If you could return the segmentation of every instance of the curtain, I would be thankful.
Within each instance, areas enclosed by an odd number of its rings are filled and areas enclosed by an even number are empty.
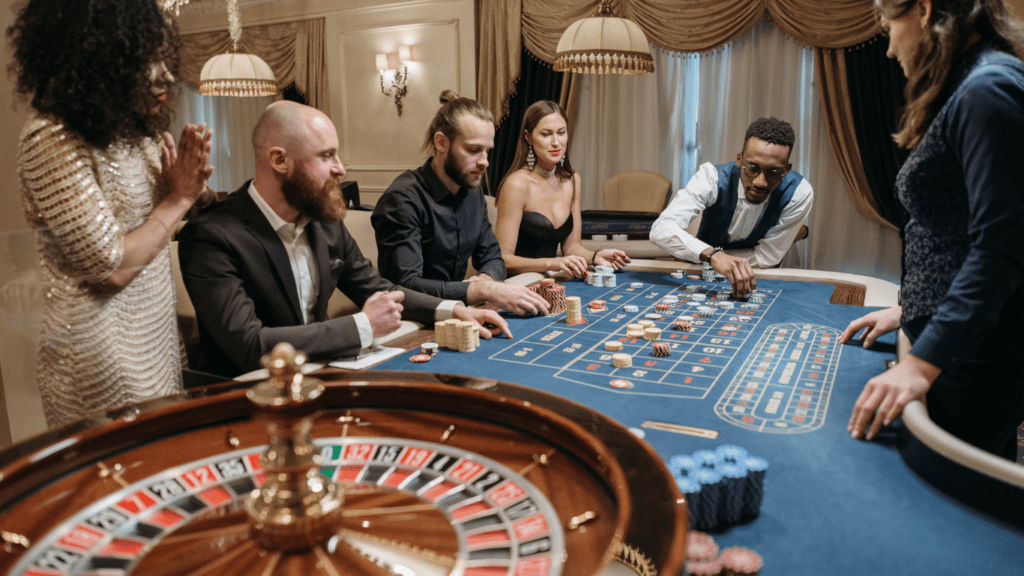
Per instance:
[[[873,0],[688,0],[617,0],[612,2],[612,15],[627,18],[638,24],[652,43],[670,50],[687,52],[704,51],[721,46],[746,32],[767,13],[789,36],[816,47],[838,48],[864,42],[878,34],[879,30],[873,9]],[[481,45],[480,49],[478,99],[500,119],[508,113],[507,102],[519,73],[517,55],[521,45],[544,61],[552,64],[560,35],[573,21],[596,14],[600,0],[480,0]]]
[[[523,116],[530,105],[540,100],[551,100],[562,103],[563,86],[567,74],[553,71],[550,65],[541,62],[525,50],[521,50],[521,74],[518,84],[518,89],[509,102],[509,113],[501,122],[496,131],[494,146],[489,155],[488,179],[490,184],[488,192],[492,195],[496,195],[500,184],[514,159]]]
[[[828,140],[846,180],[856,211],[879,223],[889,225],[880,208],[861,164],[848,97],[846,65],[833,49],[866,42],[880,33],[872,0],[687,0],[618,0],[612,2],[612,15],[628,18],[637,23],[653,44],[670,50],[687,52],[704,51],[721,47],[748,31],[766,14],[789,36],[819,49],[818,62],[819,91],[824,104],[831,133]],[[509,100],[520,72],[518,59],[508,55],[521,45],[542,60],[552,63],[561,33],[574,21],[595,14],[600,0],[480,0],[480,57],[478,71],[478,100],[500,119],[509,114]]]
[[[755,118],[772,115],[793,123],[797,139],[790,157],[795,169],[810,181],[815,191],[814,207],[809,218],[810,238],[794,245],[782,265],[856,273],[899,281],[899,239],[895,232],[859,215],[853,207],[848,187],[828,145],[829,131],[822,102],[813,86],[822,80],[816,76],[814,48],[793,39],[770,18],[765,18],[747,33],[715,51],[698,54],[681,54],[653,48],[656,74],[629,76],[584,75],[581,80],[579,121],[567,150],[575,168],[582,174],[584,208],[603,208],[602,181],[623,170],[644,169],[661,173],[672,181],[674,189],[682,188],[701,162],[730,162],[741,149],[746,128]]]
[[[297,90],[305,96],[311,106],[318,108],[327,104],[328,98],[324,50],[324,38],[325,20],[321,18],[309,20],[244,28],[238,51],[254,54],[264,59],[274,72],[279,92],[294,82]],[[202,67],[212,56],[231,51],[231,40],[227,30],[183,36],[181,53],[181,74],[183,82],[194,89],[198,89]]]
[[[630,170],[646,170],[658,173],[670,180],[674,189],[681,187],[696,168],[696,109],[703,87],[699,84],[700,60],[696,55],[683,55],[656,48],[652,51],[656,73],[631,76],[607,75],[585,75],[581,78],[579,112],[576,122],[577,128],[568,144],[567,152],[582,181],[581,209],[604,209],[603,182],[614,174]],[[622,110],[630,110],[632,114],[621,114]]]
[[[884,38],[844,51],[846,66],[848,91],[853,121],[865,177],[879,214],[887,223],[899,227],[907,217],[895,194],[895,182],[897,173],[910,152],[896,145],[891,136],[896,130],[900,111],[905,101],[903,93],[906,79],[897,61],[886,57],[887,43]]]
[[[205,123],[214,130],[210,162],[215,170],[206,184],[216,192],[232,192],[255,175],[255,163],[251,140],[251,135],[257,119],[266,107],[275,100],[273,96],[244,98],[220,96],[203,96],[196,90],[186,85],[181,88],[171,132],[177,139],[185,123]]]

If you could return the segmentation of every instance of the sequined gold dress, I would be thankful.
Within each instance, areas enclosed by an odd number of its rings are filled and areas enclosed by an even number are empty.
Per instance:
[[[114,294],[101,292],[96,286],[118,269],[124,252],[123,237],[142,223],[165,192],[160,184],[159,148],[149,139],[141,147],[115,143],[103,151],[91,146],[59,122],[37,114],[28,119],[20,137],[19,164],[23,204],[28,222],[35,229],[43,287],[42,327],[37,360],[37,378],[48,426],[56,426],[87,414],[180,391],[184,350],[177,331],[174,285],[169,248],[164,249],[126,288]]]

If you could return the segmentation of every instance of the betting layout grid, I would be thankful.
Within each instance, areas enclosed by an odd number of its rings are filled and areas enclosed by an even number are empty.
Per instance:
[[[375,370],[413,370],[495,378],[561,395],[597,410],[640,433],[664,459],[723,444],[740,445],[770,461],[771,469],[765,480],[765,500],[760,518],[716,536],[723,545],[751,546],[764,556],[766,566],[792,573],[815,571],[855,555],[862,574],[875,570],[887,573],[895,566],[974,569],[977,555],[964,553],[964,537],[983,549],[1021,549],[1021,538],[983,521],[926,487],[908,470],[890,441],[898,432],[886,432],[878,442],[853,441],[846,431],[846,423],[864,383],[883,370],[885,361],[894,358],[895,333],[879,339],[881,351],[863,349],[858,341],[839,346],[836,339],[846,325],[869,311],[861,307],[828,304],[833,287],[825,283],[758,279],[758,290],[765,296],[757,318],[737,324],[750,327],[742,343],[733,343],[728,358],[718,357],[696,365],[721,368],[717,380],[695,388],[676,378],[669,387],[655,379],[646,361],[678,361],[684,352],[674,350],[667,359],[651,356],[650,342],[637,339],[631,370],[648,370],[648,375],[624,377],[636,385],[628,389],[612,388],[612,361],[601,362],[604,342],[625,331],[625,318],[604,332],[591,329],[597,318],[614,318],[623,299],[612,300],[616,294],[628,294],[633,282],[644,282],[649,293],[661,292],[628,318],[643,319],[672,288],[682,302],[686,284],[698,284],[706,293],[729,292],[728,283],[673,278],[663,273],[620,271],[615,288],[589,286],[577,279],[565,283],[567,294],[581,296],[585,323],[567,327],[564,316],[522,318],[507,314],[514,339],[490,339],[471,355],[446,351],[424,364],[408,363],[409,353],[377,366]],[[735,375],[756,373],[765,361],[761,354],[776,354],[773,373],[828,381],[815,402],[804,402],[799,381],[767,387],[756,416],[767,414],[772,399],[777,414],[792,423],[781,429],[771,419],[748,424],[731,409],[749,387]],[[530,363],[514,353],[535,335],[548,336],[551,330],[563,332],[548,341],[543,363]],[[717,434],[716,439],[641,428],[648,421],[682,424]],[[1011,565],[1005,554],[989,554],[980,562],[997,572]],[[822,557],[821,540],[857,544],[827,558]],[[679,313],[664,314],[662,341],[675,342],[670,324]],[[788,370],[797,346],[820,346]],[[588,371],[580,356],[592,353],[602,368]],[[608,311],[594,314],[586,304],[604,298]],[[839,497],[839,491],[849,496],[869,492],[875,504],[866,507],[857,497]],[[672,390],[662,395],[645,394],[649,387]],[[569,362],[577,362],[579,371],[566,372]],[[903,510],[898,521],[892,520],[892,510]],[[876,550],[868,559],[857,550]],[[962,525],[973,526],[969,535],[963,536]],[[563,366],[551,359],[561,355]],[[496,360],[511,356],[516,362]]]
[[[433,505],[448,518],[460,541],[457,574],[461,576],[486,576],[503,570],[534,576],[553,576],[561,572],[564,538],[556,512],[543,494],[527,480],[496,461],[449,446],[390,438],[329,438],[316,441],[321,451],[321,470],[327,477],[351,487],[372,486],[407,493]],[[75,514],[34,545],[10,572],[11,576],[126,576],[150,549],[189,520],[239,505],[253,490],[267,482],[261,459],[266,445],[207,458],[166,470],[118,490]],[[350,542],[359,549],[361,542]]]
[[[807,323],[775,323],[764,327],[762,321],[784,288],[777,286],[759,288],[757,302],[733,298],[728,283],[700,281],[689,278],[652,282],[625,282],[601,293],[605,308],[596,310],[584,305],[584,323],[571,326],[556,315],[547,324],[517,337],[515,343],[488,356],[489,360],[554,369],[553,376],[585,386],[616,389],[618,393],[674,398],[705,399],[728,373],[739,353],[752,339],[757,341],[754,353],[742,357],[743,364],[714,407],[721,419],[755,431],[777,433],[799,433],[822,426],[841,352],[838,329]],[[669,343],[669,356],[659,356],[653,341],[627,336],[628,326],[646,320],[661,331],[660,340]],[[616,368],[613,363],[613,353],[605,349],[606,341],[621,343],[621,352],[634,358],[629,368]],[[674,330],[674,320],[685,318],[691,327],[689,331]]]

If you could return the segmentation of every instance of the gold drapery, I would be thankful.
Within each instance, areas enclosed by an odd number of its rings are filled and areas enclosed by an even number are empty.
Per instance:
[[[639,25],[651,43],[673,51],[696,52],[711,50],[731,41],[749,30],[766,14],[788,35],[816,48],[819,89],[834,155],[850,188],[853,201],[859,211],[871,220],[891,226],[880,214],[865,177],[853,129],[853,118],[842,51],[838,49],[863,43],[881,33],[871,0],[679,0],[611,0],[612,14],[630,19]],[[596,14],[600,0],[479,0],[479,27],[480,51],[477,92],[479,101],[500,120],[508,114],[508,104],[520,74],[520,50],[525,48],[543,62],[553,63],[557,45],[562,33],[572,22]],[[575,99],[562,102],[568,110],[575,108]]]
[[[254,54],[265,60],[274,72],[279,91],[294,82],[297,89],[305,95],[310,105],[318,108],[327,101],[327,77],[324,58],[324,18],[244,28],[239,48],[241,52]],[[194,89],[198,89],[202,67],[214,55],[230,52],[232,45],[229,34],[227,30],[183,36],[181,55],[181,76],[183,81]]]

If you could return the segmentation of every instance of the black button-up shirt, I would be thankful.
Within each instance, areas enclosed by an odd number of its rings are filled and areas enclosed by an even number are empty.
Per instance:
[[[465,301],[469,284],[464,282],[470,257],[477,271],[500,281],[505,279],[506,271],[499,246],[488,219],[486,203],[481,188],[468,189],[462,188],[455,194],[451,194],[431,168],[432,158],[419,168],[404,172],[392,183],[376,204],[371,220],[375,232],[378,249],[378,268],[382,276],[408,288],[438,297]]]

